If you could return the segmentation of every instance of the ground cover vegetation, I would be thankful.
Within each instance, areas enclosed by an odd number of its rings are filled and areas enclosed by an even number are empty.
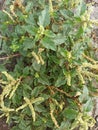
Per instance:
[[[6,0],[5,4],[0,13],[0,44],[1,48],[0,55],[1,55],[0,62],[2,62],[0,65],[0,83],[2,90],[0,97],[0,117],[6,117],[7,124],[13,124],[12,130],[74,130],[76,127],[80,130],[88,130],[89,127],[93,127],[96,121],[88,114],[93,108],[93,96],[96,96],[97,90],[94,85],[92,81],[98,81],[98,60],[94,57],[94,53],[98,50],[92,46],[93,38],[92,40],[91,34],[93,25],[97,25],[97,21],[93,20],[90,20],[91,6],[93,4],[86,4],[84,0],[23,0],[25,1],[17,0]]]

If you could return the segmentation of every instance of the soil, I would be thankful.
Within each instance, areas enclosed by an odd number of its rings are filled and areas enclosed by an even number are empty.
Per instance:
[[[3,7],[3,3],[4,5],[5,0],[0,0],[0,11]]]
[[[0,119],[0,130],[11,130],[7,127],[9,126],[5,123],[5,119]]]

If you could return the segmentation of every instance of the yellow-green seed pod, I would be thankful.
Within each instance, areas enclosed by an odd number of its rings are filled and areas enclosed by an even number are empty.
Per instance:
[[[70,86],[71,86],[71,76],[68,72],[66,79],[67,77],[67,85]]]
[[[40,60],[38,55],[33,51],[32,54],[36,60],[38,64],[40,64]]]
[[[24,99],[28,105],[31,111],[32,115],[33,121],[35,121],[35,111],[33,106],[30,100],[26,97],[24,97]]]

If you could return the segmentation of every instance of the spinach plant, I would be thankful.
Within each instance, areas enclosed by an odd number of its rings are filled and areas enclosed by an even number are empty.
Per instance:
[[[97,49],[92,46],[93,39],[91,37],[92,28],[94,24],[97,25],[97,21],[93,20],[90,20],[90,12],[91,4],[86,4],[84,0],[18,0],[6,0],[5,4],[3,8],[0,12],[0,42],[1,50],[0,52],[2,64],[0,64],[0,84],[2,88],[2,92],[0,95],[0,113],[1,117],[5,116],[8,124],[13,124],[12,130],[74,130],[76,127],[80,130],[88,130],[89,127],[93,127],[96,121],[88,114],[93,108],[93,96],[96,96],[98,90],[94,87],[93,82],[94,80],[98,81],[98,62],[94,55],[94,54]]]

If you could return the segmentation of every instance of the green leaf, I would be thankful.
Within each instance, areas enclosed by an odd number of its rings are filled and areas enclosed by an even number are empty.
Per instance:
[[[45,30],[45,36],[46,36],[50,38],[55,38],[56,37],[55,33],[54,33],[50,30]]]
[[[63,48],[59,48],[59,50],[58,50],[61,55],[66,58],[67,57],[67,53],[68,51],[67,50]]]
[[[87,102],[83,105],[83,111],[90,112],[92,111],[94,103],[93,105],[93,102],[91,98],[89,98]]]
[[[12,101],[14,105],[20,105],[21,104],[22,96],[22,92],[19,88],[15,93],[12,98]]]
[[[30,68],[28,66],[24,68],[23,71],[23,75],[26,76],[30,73],[29,72]]]
[[[70,122],[68,121],[63,121],[61,124],[60,128],[56,130],[70,130]]]
[[[17,126],[13,126],[15,127],[11,128],[11,130],[19,130],[19,127]]]
[[[51,61],[52,62],[53,62],[59,65],[60,63],[59,57],[58,59],[55,55],[51,55],[53,56],[49,56],[49,58]]]
[[[15,32],[19,34],[17,35],[24,35],[25,32],[23,28],[19,25],[18,24],[15,28]]]
[[[50,95],[46,94],[41,93],[43,94],[39,95],[45,99],[43,100],[46,100],[50,98]]]
[[[26,122],[24,120],[20,120],[22,121],[19,123],[19,128],[22,130],[24,130],[27,126],[26,127]]]
[[[1,64],[0,62],[0,72],[6,71],[6,69],[4,65],[2,63],[1,65],[2,62],[0,60]]]
[[[45,107],[41,104],[37,105],[36,104],[34,105],[35,111],[39,112],[43,112],[46,113],[47,111]]]
[[[41,67],[41,64],[38,64],[36,60],[34,60],[32,61],[32,65],[34,69],[34,70],[39,71],[40,71]],[[32,68],[31,67],[31,69],[32,69]]]
[[[26,83],[22,84],[23,89],[22,87],[22,89],[26,90],[24,91],[30,90],[31,92],[32,88],[27,84]]]
[[[26,9],[27,12],[30,12],[31,8],[32,10],[33,3],[29,1],[27,4]],[[32,16],[31,20],[33,18]],[[30,15],[32,15],[31,13]],[[31,22],[30,21],[30,23],[31,23]],[[32,21],[32,23],[33,23],[33,22]]]
[[[26,51],[29,49],[33,48],[34,44],[35,44],[33,40],[29,38],[25,38],[24,42],[23,43],[23,49]]]
[[[66,37],[67,36],[63,36],[63,35],[58,33],[55,37],[54,40],[53,40],[56,45],[60,45],[64,43],[65,43]]]
[[[24,31],[29,33],[34,36],[36,35],[38,29],[35,27],[33,26],[35,25],[25,25],[27,26],[23,26],[21,27],[25,30]],[[33,22],[33,21],[32,20],[32,22]]]
[[[32,92],[31,94],[33,97],[37,97],[38,95],[44,91],[45,87],[46,86],[38,86],[40,87],[35,87]]]
[[[78,113],[77,110],[72,109],[68,108],[66,108],[63,112],[63,116],[69,119],[75,119]]]
[[[74,109],[78,109],[76,108],[78,107],[76,102],[75,101],[71,99],[67,99],[68,103],[70,104],[70,108]]]
[[[87,8],[86,4],[85,4],[83,0],[81,7],[81,12],[80,13],[81,15],[84,14]]]
[[[77,36],[77,39],[81,37],[82,36],[84,32],[83,33],[83,28],[81,26],[77,31],[76,38]]]
[[[66,18],[72,18],[70,17],[74,16],[73,12],[69,11],[71,10],[62,9],[64,10],[60,10],[61,15],[62,15]]]
[[[49,9],[47,8],[45,8],[41,13],[39,17],[39,21],[38,24],[43,26],[44,27],[48,26],[50,24],[50,20]]]
[[[47,37],[44,37],[41,41],[42,44],[45,48],[50,49],[54,51],[56,51],[56,46],[54,42],[54,41]]]
[[[81,103],[82,101],[82,103],[87,101],[89,97],[89,91],[87,87],[85,85],[83,88],[83,92],[80,96],[79,99]]]
[[[47,76],[44,75],[38,78],[38,82],[44,85],[48,85],[49,87],[50,84]]]
[[[38,127],[39,125],[40,127],[43,122],[39,116],[38,120],[33,123],[35,127],[36,125]]]
[[[59,76],[55,83],[55,86],[58,87],[59,87],[65,84],[66,82],[64,75],[63,77],[61,76]]]
[[[32,127],[31,126],[27,126],[26,129],[27,130],[32,130]]]
[[[80,16],[84,14],[87,9],[86,3],[82,0],[80,2],[80,3],[77,8],[75,14],[75,16]]]
[[[22,84],[22,86],[23,96],[26,97],[30,98],[30,94],[32,90],[32,89],[29,85],[25,83],[26,84]]]
[[[80,60],[78,59],[82,58],[82,55],[84,51],[86,48],[85,43],[79,42],[81,43],[74,44],[72,48],[72,53],[76,60]]]
[[[42,126],[38,127],[35,129],[33,130],[46,130],[45,126]]]
[[[56,32],[56,34],[59,30],[59,26],[58,25],[53,23],[52,26],[53,33],[54,32]]]

